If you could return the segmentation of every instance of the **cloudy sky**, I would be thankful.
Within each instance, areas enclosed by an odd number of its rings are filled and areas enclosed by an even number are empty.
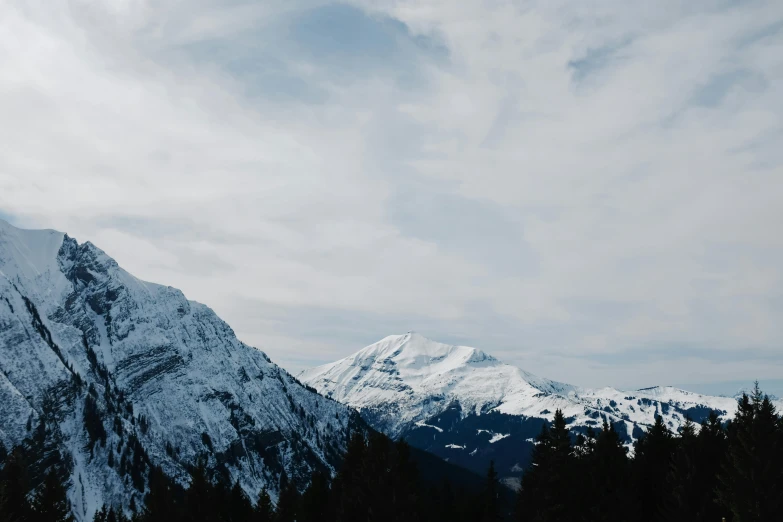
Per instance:
[[[292,371],[340,358],[389,334],[415,330],[434,339],[477,346],[535,373],[580,385],[632,387],[671,383],[714,392],[757,378],[783,388],[783,2],[566,0],[361,0],[338,4],[315,1],[169,0],[6,0],[0,4],[0,216],[21,227],[54,228],[97,244],[137,277],[182,288],[188,297],[211,305],[240,336]]]

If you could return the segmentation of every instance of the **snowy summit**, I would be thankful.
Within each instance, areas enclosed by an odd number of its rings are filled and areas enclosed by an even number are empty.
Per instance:
[[[231,328],[207,306],[187,300],[180,290],[139,280],[121,268],[112,258],[91,243],[81,244],[61,232],[20,230],[0,219],[0,442],[7,449],[24,443],[33,450],[32,458],[43,458],[56,448],[70,477],[69,497],[78,520],[90,520],[98,506],[142,505],[148,469],[154,465],[184,484],[189,480],[188,466],[204,458],[211,470],[239,483],[252,499],[264,485],[276,497],[281,474],[303,485],[314,469],[334,471],[350,428],[364,424],[351,409],[308,390],[260,351],[239,341]]]
[[[523,468],[534,438],[545,420],[551,421],[557,408],[562,410],[573,432],[585,431],[588,427],[599,428],[605,420],[613,425],[629,447],[660,415],[672,431],[678,431],[688,418],[698,423],[714,411],[723,419],[731,418],[736,408],[736,399],[701,395],[669,387],[657,387],[631,391],[623,391],[611,388],[586,389],[538,377],[512,365],[507,364],[476,348],[439,343],[413,332],[390,336],[341,360],[305,371],[298,378],[325,395],[357,409],[372,426],[394,437],[404,437],[412,443],[479,472],[486,468],[489,460],[505,461],[507,474],[519,473]]]

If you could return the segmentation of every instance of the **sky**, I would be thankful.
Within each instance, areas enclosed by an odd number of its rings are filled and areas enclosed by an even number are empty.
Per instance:
[[[783,392],[783,7],[782,1],[626,1],[360,0],[338,3],[316,1],[170,0],[61,1],[7,0],[0,4],[0,217],[25,228],[53,228],[99,246],[137,277],[181,288],[189,298],[208,304],[247,342],[293,372],[345,356],[388,335],[413,330],[439,341],[475,346],[539,375],[583,386],[637,387],[672,384],[722,394],[756,378]]]

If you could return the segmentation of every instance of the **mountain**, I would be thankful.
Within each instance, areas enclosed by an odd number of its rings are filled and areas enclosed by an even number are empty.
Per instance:
[[[140,506],[150,466],[158,466],[184,484],[188,481],[188,468],[203,459],[211,473],[239,483],[252,499],[264,485],[276,496],[282,474],[303,485],[313,469],[332,471],[339,461],[349,430],[366,425],[352,409],[309,390],[260,351],[239,341],[230,327],[205,305],[190,301],[177,289],[141,281],[122,269],[111,257],[89,242],[81,244],[64,233],[48,230],[20,230],[0,220],[0,443],[7,450],[19,444],[39,468],[54,463],[70,478],[68,494],[78,520],[90,520],[99,505]]]
[[[476,348],[439,343],[412,332],[402,335],[390,336],[346,358],[300,373],[299,379],[327,396],[357,409],[369,424],[395,438],[402,437],[413,445],[477,472],[485,471],[491,459],[495,461],[499,473],[512,485],[528,464],[534,441],[544,423],[552,420],[556,410],[561,408],[573,433],[584,432],[588,427],[600,428],[604,419],[612,423],[629,447],[661,415],[671,430],[678,431],[688,418],[698,423],[714,411],[723,419],[731,419],[736,408],[736,399],[706,396],[668,387],[656,387],[632,391],[622,391],[610,388],[586,389],[537,377],[519,368],[506,364]]]

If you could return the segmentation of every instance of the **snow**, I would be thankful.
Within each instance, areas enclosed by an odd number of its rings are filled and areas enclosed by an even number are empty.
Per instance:
[[[265,447],[266,459],[259,453],[244,451],[227,469],[253,499],[265,484],[275,497],[279,477],[266,462],[281,462],[290,475],[308,476],[314,468],[335,469],[333,448],[344,444],[349,424],[358,420],[355,411],[308,391],[258,350],[240,342],[229,327],[207,306],[187,300],[180,290],[139,280],[124,270],[109,256],[91,243],[80,244],[61,232],[20,230],[0,220],[0,439],[7,448],[18,444],[27,434],[27,418],[36,423],[44,396],[71,381],[71,365],[87,383],[97,387],[99,406],[104,408],[103,383],[89,363],[85,341],[108,371],[113,388],[122,390],[132,404],[135,415],[144,415],[151,421],[148,433],[135,432],[152,460],[184,484],[188,479],[186,466],[205,450],[201,433],[208,433],[216,452],[226,452],[252,438],[272,435],[270,444]],[[106,448],[96,448],[92,456],[87,449],[83,418],[83,395],[60,406],[62,441],[61,449],[73,463],[69,493],[78,521],[91,520],[93,512],[104,502],[126,507],[135,489],[107,465]],[[112,428],[113,416],[106,416],[107,448],[120,442]],[[32,303],[56,350],[39,331],[27,302]],[[166,454],[168,442],[180,452],[176,459]],[[129,421],[121,421],[130,433],[136,429]],[[303,447],[294,452],[292,441]]]
[[[483,429],[477,429],[477,435],[480,435],[482,433],[486,433],[490,435],[489,443],[491,444],[499,441],[510,436],[510,434],[499,434]]]
[[[427,426],[426,421],[457,404],[461,407],[461,416],[494,412],[510,415],[551,420],[559,408],[571,422],[571,426],[600,426],[604,419],[615,424],[624,423],[629,437],[633,437],[635,425],[644,429],[654,423],[656,415],[661,415],[675,432],[684,424],[687,410],[708,408],[718,411],[722,419],[731,419],[736,409],[736,400],[731,398],[706,396],[670,387],[656,387],[633,391],[623,391],[611,388],[587,389],[541,378],[501,361],[478,349],[465,346],[456,346],[433,341],[413,332],[389,336],[343,359],[300,373],[299,379],[322,393],[357,409],[377,428],[395,438],[412,426]],[[501,440],[505,435],[492,433],[491,443]]]
[[[518,492],[521,488],[521,479],[518,477],[504,477],[499,480],[507,487],[513,491]]]
[[[23,230],[14,227],[0,218],[0,278],[4,278],[16,286],[29,297],[35,296],[40,302],[47,302],[61,298],[70,286],[66,278],[61,272],[57,262],[57,254],[62,244],[65,234],[51,230]]]
[[[0,244],[2,248],[4,262],[2,270],[7,277],[12,278],[19,276],[23,278],[32,279],[56,267],[56,255],[62,244],[64,234],[51,230],[25,230],[14,227],[0,218]]]
[[[493,434],[493,435],[489,442],[492,444],[504,439],[510,436],[510,434]]]
[[[303,372],[298,378],[335,399],[361,410],[367,408],[380,411],[384,430],[395,437],[406,426],[414,425],[445,409],[452,400],[458,400],[464,410],[478,414],[493,409],[523,413],[533,404],[538,404],[534,397],[542,393],[569,392],[573,387],[538,377],[506,364],[476,348],[438,343],[412,332],[398,336],[390,336],[342,360]]]
[[[427,424],[423,422],[420,421],[415,423],[416,426],[421,427],[425,427],[434,429],[442,433],[444,429],[439,428],[439,427]]]

